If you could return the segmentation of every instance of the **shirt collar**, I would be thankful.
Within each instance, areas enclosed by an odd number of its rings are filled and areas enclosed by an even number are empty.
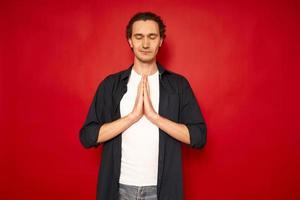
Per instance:
[[[124,80],[126,78],[128,78],[131,72],[133,65],[132,63],[128,68],[124,71],[123,72],[121,75],[121,79]],[[159,77],[163,77],[162,76],[166,71],[165,69],[160,63],[156,62],[158,69],[159,73]]]

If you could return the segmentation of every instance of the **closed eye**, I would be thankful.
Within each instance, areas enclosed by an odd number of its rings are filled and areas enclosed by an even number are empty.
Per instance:
[[[141,34],[135,34],[134,37],[135,39],[139,40],[143,38],[143,35]]]
[[[150,35],[149,38],[152,39],[156,39],[157,37],[157,35]]]

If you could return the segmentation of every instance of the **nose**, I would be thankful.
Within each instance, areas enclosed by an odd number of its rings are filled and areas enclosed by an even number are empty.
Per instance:
[[[149,47],[149,40],[146,36],[143,40],[142,45],[144,49],[150,48]]]

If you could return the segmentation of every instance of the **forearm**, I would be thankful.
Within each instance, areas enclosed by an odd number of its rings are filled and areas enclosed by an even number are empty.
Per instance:
[[[172,137],[184,143],[189,144],[190,144],[190,137],[188,127],[187,129],[186,125],[174,122],[168,119],[163,117],[158,114],[156,114],[150,118],[150,121],[157,126],[162,130]]]
[[[133,117],[130,114],[123,117],[112,122],[106,123],[101,126],[99,131],[98,138],[97,142],[100,143],[107,141],[115,137],[124,131],[132,125],[135,121]]]

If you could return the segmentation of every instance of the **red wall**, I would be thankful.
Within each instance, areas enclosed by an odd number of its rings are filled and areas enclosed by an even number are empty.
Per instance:
[[[186,200],[200,200],[225,199],[234,200],[247,199],[251,200],[272,199],[300,199],[300,178],[299,91],[299,15],[300,5],[295,1],[244,3],[217,1],[97,1],[87,0],[73,1],[69,0],[56,1],[0,1],[1,25],[1,72],[1,141],[1,164],[0,199],[95,199],[97,175],[102,148],[85,150],[80,144],[78,132],[84,121],[93,96],[99,83],[106,75],[126,68],[132,63],[132,55],[125,39],[125,27],[129,19],[135,12],[148,10],[156,12],[162,16],[167,25],[167,37],[158,59],[166,68],[184,75],[188,78],[196,95],[208,125],[208,139],[206,147],[199,151],[183,146],[184,190]]]

